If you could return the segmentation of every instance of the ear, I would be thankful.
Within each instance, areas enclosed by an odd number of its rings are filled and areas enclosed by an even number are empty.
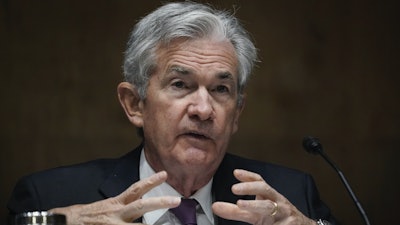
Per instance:
[[[126,114],[130,122],[137,127],[142,127],[143,125],[143,101],[140,97],[135,87],[131,84],[127,82],[121,82],[118,86],[117,88],[118,96],[120,103]]]
[[[241,97],[241,101],[239,102],[238,103],[234,117],[234,122],[233,133],[236,133],[237,129],[238,131],[239,123],[239,118],[244,108],[246,99],[246,95],[245,93],[239,95],[243,95]]]

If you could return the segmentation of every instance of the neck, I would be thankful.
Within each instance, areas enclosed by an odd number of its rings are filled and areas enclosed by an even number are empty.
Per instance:
[[[170,172],[168,175],[167,183],[170,185],[178,192],[184,197],[187,198],[191,196],[204,186],[212,179],[212,175],[202,176],[198,175],[198,177],[191,173],[189,174],[180,174],[176,177],[177,174],[172,175]]]
[[[177,163],[167,163],[165,164],[160,161],[153,158],[152,155],[145,152],[146,159],[152,169],[156,172],[162,171],[166,171],[168,175],[167,181],[166,182],[185,198],[189,197],[195,193],[198,190],[205,186],[212,178],[216,170],[217,170],[218,164],[214,165],[190,165],[180,165]]]

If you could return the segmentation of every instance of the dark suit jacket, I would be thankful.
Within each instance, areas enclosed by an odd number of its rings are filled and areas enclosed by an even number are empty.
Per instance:
[[[29,211],[47,210],[52,208],[93,202],[118,195],[132,184],[139,180],[139,163],[141,146],[118,159],[102,159],[72,166],[57,168],[38,173],[22,178],[15,187],[8,205],[9,210],[11,214]],[[227,153],[215,175],[212,189],[215,201],[236,202],[239,198],[246,199],[254,199],[254,196],[237,196],[231,193],[231,186],[238,182],[233,175],[233,170],[239,168],[259,173],[266,181],[270,185],[283,195],[305,215],[312,219],[322,218],[333,221],[329,210],[321,201],[312,178],[308,175],[292,169],[235,156]],[[228,221],[221,218],[216,218],[217,223],[221,225],[228,224],[246,224],[240,222]]]

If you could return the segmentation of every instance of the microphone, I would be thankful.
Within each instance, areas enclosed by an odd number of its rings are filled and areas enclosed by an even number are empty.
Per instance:
[[[331,166],[338,174],[347,191],[351,197],[356,206],[366,225],[370,225],[369,219],[368,218],[361,204],[358,200],[351,188],[343,173],[342,172],[328,156],[323,150],[321,143],[320,143],[318,138],[313,137],[309,136],[307,136],[303,138],[303,143],[302,143],[305,150],[310,153],[317,155],[318,154],[322,156],[328,164],[332,165]]]

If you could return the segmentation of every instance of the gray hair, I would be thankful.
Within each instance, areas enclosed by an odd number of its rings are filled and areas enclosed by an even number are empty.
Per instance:
[[[141,19],[135,26],[131,34],[125,54],[124,67],[124,71],[125,81],[129,82],[136,87],[141,98],[145,99],[148,82],[151,75],[156,66],[156,51],[158,47],[169,43],[178,38],[193,39],[197,39],[205,37],[217,37],[229,40],[233,45],[239,61],[237,70],[239,79],[238,82],[238,89],[239,95],[238,104],[241,104],[242,94],[247,81],[257,57],[257,51],[248,34],[235,17],[230,13],[214,9],[206,5],[192,2],[181,2],[179,3],[170,3],[163,6]]]

